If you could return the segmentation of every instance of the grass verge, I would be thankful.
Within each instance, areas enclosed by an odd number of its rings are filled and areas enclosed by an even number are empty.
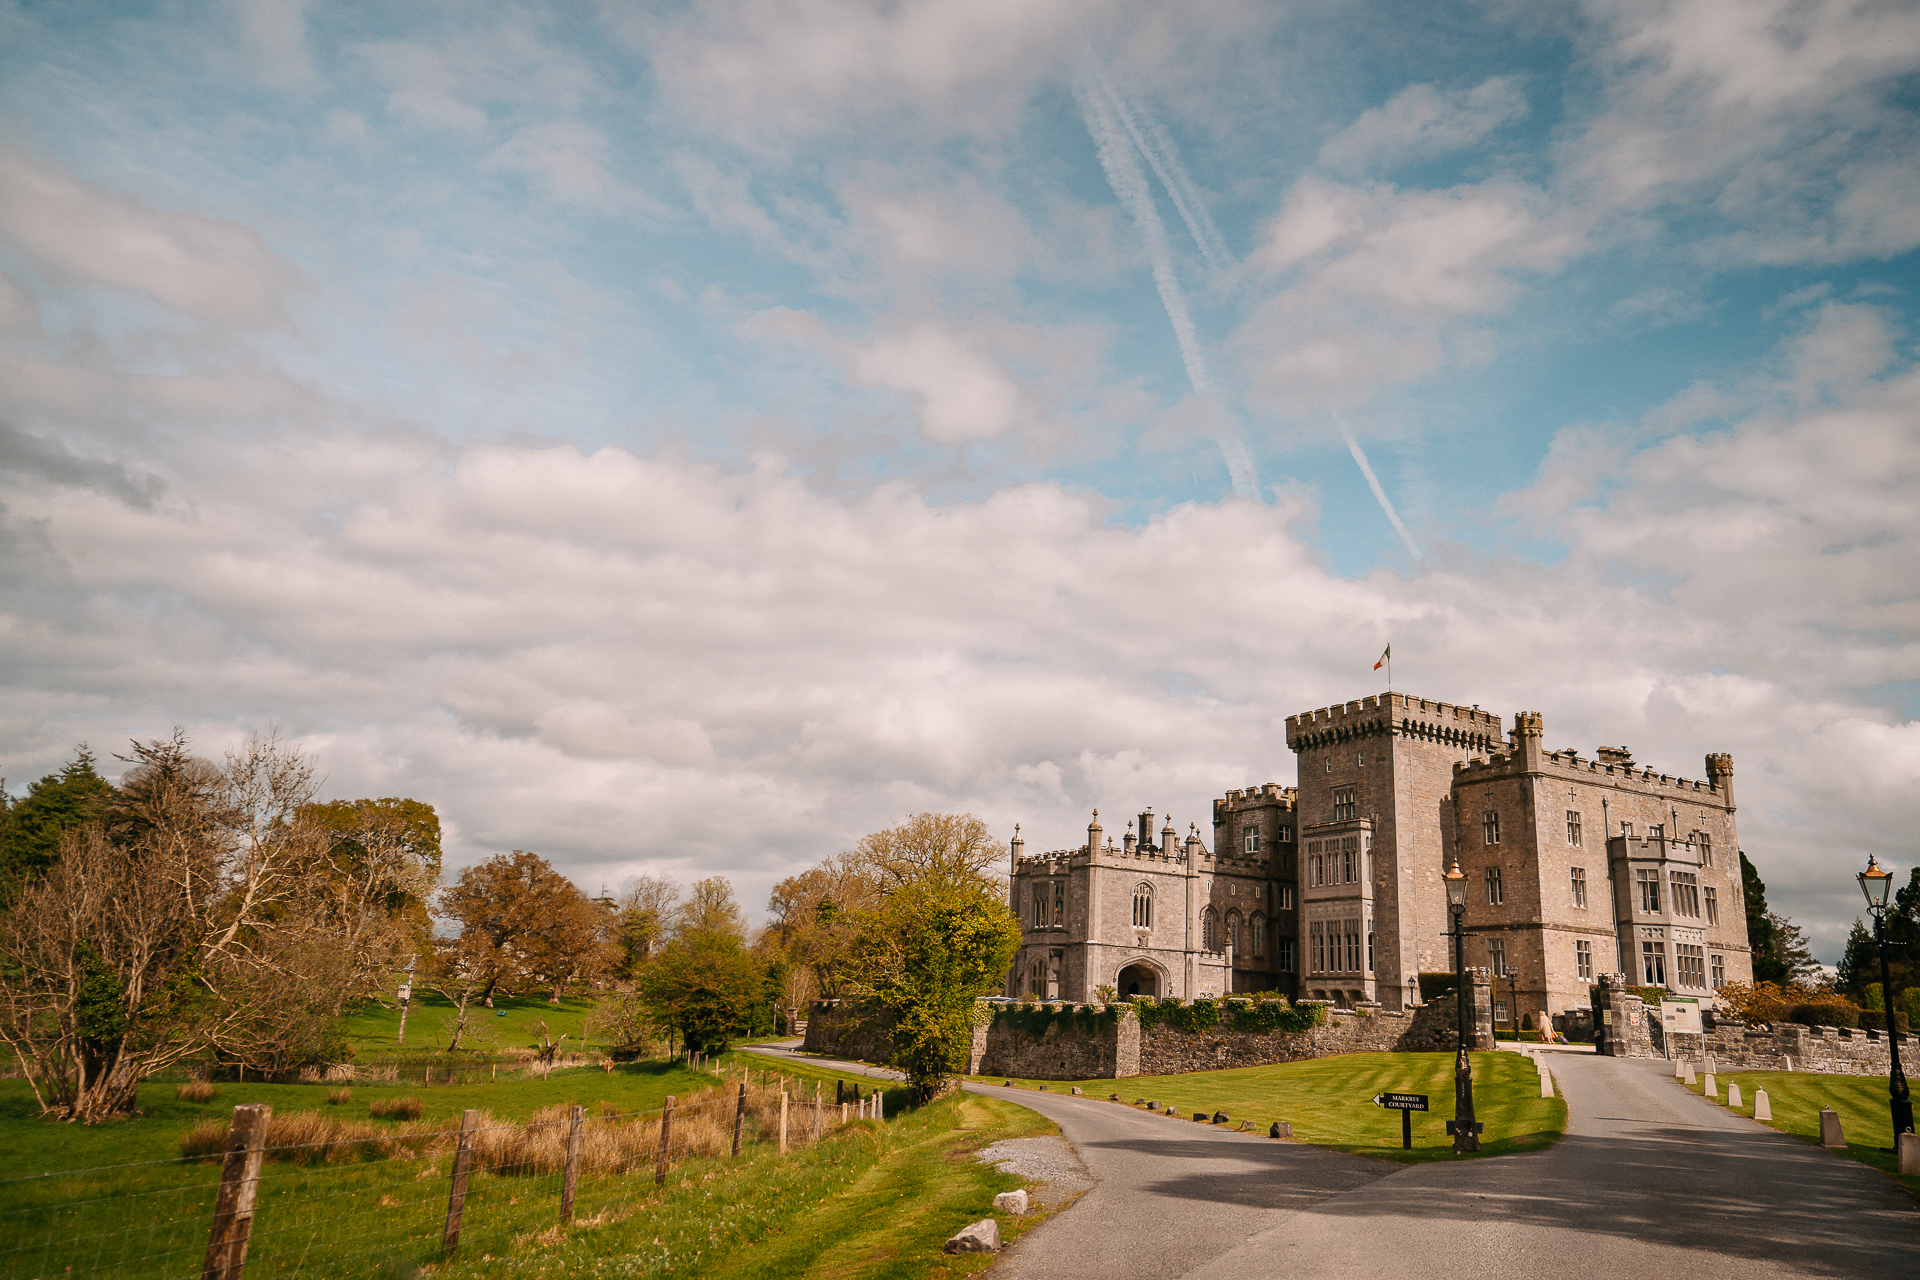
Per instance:
[[[1409,1164],[1454,1158],[1444,1122],[1454,1116],[1453,1054],[1356,1053],[1302,1062],[1177,1075],[1132,1077],[1122,1080],[1046,1081],[1015,1080],[1018,1086],[1065,1092],[1076,1084],[1098,1099],[1117,1092],[1126,1104],[1142,1098],[1177,1107],[1183,1120],[1199,1111],[1227,1113],[1235,1123],[1251,1119],[1263,1133],[1274,1120],[1290,1122],[1295,1139],[1365,1156]],[[1563,1098],[1540,1098],[1536,1069],[1528,1058],[1508,1051],[1471,1054],[1476,1118],[1485,1125],[1480,1156],[1496,1156],[1544,1149],[1565,1133],[1567,1113]],[[1374,1106],[1370,1099],[1382,1092],[1427,1094],[1431,1111],[1413,1114],[1413,1150],[1402,1150],[1400,1114]],[[986,1083],[1003,1083],[1007,1077],[974,1077]]]
[[[1737,1072],[1716,1076],[1718,1101],[1725,1106],[1729,1085],[1738,1085],[1743,1099],[1738,1114],[1753,1116],[1756,1090],[1767,1091],[1773,1119],[1760,1122],[1818,1145],[1820,1139],[1819,1110],[1830,1106],[1838,1115],[1849,1144],[1844,1154],[1887,1174],[1916,1196],[1920,1196],[1920,1176],[1898,1174],[1895,1153],[1885,1149],[1893,1143],[1886,1078],[1779,1072]],[[1687,1087],[1697,1094],[1704,1092],[1704,1079]]]
[[[989,1142],[1057,1131],[1037,1113],[996,1100],[959,1094],[881,1125],[869,1122],[784,1159],[763,1153],[751,1160],[686,1165],[665,1187],[591,1225],[529,1233],[490,1251],[468,1250],[431,1271],[445,1280],[524,1275],[608,1278],[697,1275],[707,1280],[770,1280],[775,1277],[883,1277],[915,1280],[975,1274],[996,1261],[991,1255],[944,1255],[940,1246],[959,1229],[986,1216],[998,1218],[1003,1241],[1015,1238],[1049,1216],[1043,1211],[1016,1218],[991,1212],[992,1195],[1022,1184],[973,1158]]]

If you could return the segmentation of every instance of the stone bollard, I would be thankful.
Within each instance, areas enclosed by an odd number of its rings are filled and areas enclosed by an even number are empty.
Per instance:
[[[972,1224],[948,1240],[944,1246],[944,1251],[950,1253],[996,1253],[1000,1247],[999,1231],[996,1220],[989,1218]]]
[[[1268,1137],[1278,1139],[1284,1138],[1289,1139],[1293,1136],[1290,1122],[1277,1121],[1272,1123]]]
[[[1550,1098],[1554,1096],[1553,1076],[1543,1071],[1539,1076],[1540,1098]]]
[[[1920,1174],[1920,1133],[1902,1133],[1897,1136],[1897,1169],[1900,1174]]]
[[[1071,1087],[1071,1096],[1083,1096],[1083,1089],[1077,1086]]]
[[[1685,1082],[1690,1085],[1696,1082],[1696,1078],[1692,1063],[1690,1061],[1685,1064],[1685,1069],[1683,1078]]]
[[[1718,1099],[1717,1085],[1714,1073],[1710,1070],[1704,1074],[1703,1097]]]
[[[1709,1074],[1716,1074],[1716,1065],[1715,1056],[1710,1052],[1705,1055],[1705,1071]]]
[[[995,1210],[1017,1215],[1025,1215],[1029,1210],[1029,1202],[1028,1193],[1023,1189],[1000,1193],[993,1198],[993,1206]]]
[[[1744,1105],[1740,1087],[1737,1082],[1730,1082],[1727,1091],[1727,1106],[1738,1109]]]
[[[1676,1079],[1684,1079],[1686,1071],[1686,1061],[1677,1057],[1674,1061],[1674,1070],[1673,1074]]]
[[[1844,1135],[1840,1119],[1834,1110],[1823,1107],[1819,1114],[1822,1147],[1844,1149],[1848,1145]]]
[[[1769,1096],[1764,1089],[1756,1089],[1754,1101],[1754,1108],[1753,1117],[1757,1120],[1769,1122],[1772,1118]]]

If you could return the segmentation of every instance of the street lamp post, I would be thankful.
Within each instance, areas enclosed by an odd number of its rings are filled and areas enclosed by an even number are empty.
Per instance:
[[[1892,875],[1878,867],[1876,858],[1871,855],[1868,868],[1857,876],[1874,922],[1874,932],[1883,976],[1882,989],[1885,1029],[1890,1052],[1889,1092],[1891,1117],[1896,1149],[1901,1134],[1914,1132],[1913,1108],[1899,1057],[1899,1038],[1885,932],[1885,918],[1888,910]]]
[[[1472,1040],[1470,1003],[1471,985],[1464,963],[1464,939],[1469,936],[1464,929],[1466,876],[1460,869],[1456,855],[1453,865],[1444,877],[1453,926],[1450,936],[1454,939],[1458,1041],[1455,1080],[1456,1086],[1455,1119],[1449,1124],[1455,1155],[1479,1151],[1478,1126],[1475,1122],[1469,1051]]]

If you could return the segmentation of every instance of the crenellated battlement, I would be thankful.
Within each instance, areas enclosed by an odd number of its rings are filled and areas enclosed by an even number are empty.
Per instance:
[[[1544,754],[1542,760],[1545,770],[1576,780],[1591,782],[1598,778],[1610,778],[1619,783],[1643,788],[1704,793],[1717,796],[1723,791],[1718,778],[1705,782],[1655,772],[1649,767],[1636,768],[1634,764],[1615,762],[1624,753],[1617,749],[1607,749],[1606,754],[1617,759],[1583,759],[1575,750],[1564,749]],[[1519,752],[1501,750],[1454,763],[1453,771],[1457,781],[1476,782],[1525,772]],[[1717,758],[1726,762],[1726,776],[1731,776],[1731,757],[1723,755]]]
[[[1498,713],[1402,694],[1388,693],[1286,717],[1287,743],[1295,751],[1337,744],[1367,737],[1391,735],[1454,746],[1490,746],[1500,739],[1502,720]]]

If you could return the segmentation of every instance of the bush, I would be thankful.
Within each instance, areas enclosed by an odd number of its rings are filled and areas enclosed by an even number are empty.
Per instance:
[[[351,1088],[342,1088],[329,1093],[326,1101],[331,1105],[343,1105],[351,1101]]]
[[[1450,972],[1421,972],[1418,976],[1420,997],[1423,1002],[1430,1002],[1442,996],[1450,994],[1458,985],[1457,974]]]
[[[423,1115],[424,1109],[423,1099],[415,1096],[397,1098],[379,1099],[370,1104],[370,1115],[377,1119],[400,1120],[417,1120]]]
[[[1862,1010],[1859,1015],[1859,1026],[1864,1029],[1885,1030],[1885,1015],[1883,1011],[1871,1010]],[[1904,1010],[1896,1012],[1896,1026],[1899,1033],[1908,1034],[1912,1033],[1912,1022]]]
[[[1787,1010],[1786,1021],[1807,1026],[1830,1026],[1838,1028],[1857,1029],[1861,1024],[1861,1011],[1849,1003],[1823,1003],[1799,1004]]]
[[[204,1081],[194,1081],[180,1084],[175,1091],[178,1100],[200,1103],[210,1101],[219,1096],[220,1091],[211,1084]]]

